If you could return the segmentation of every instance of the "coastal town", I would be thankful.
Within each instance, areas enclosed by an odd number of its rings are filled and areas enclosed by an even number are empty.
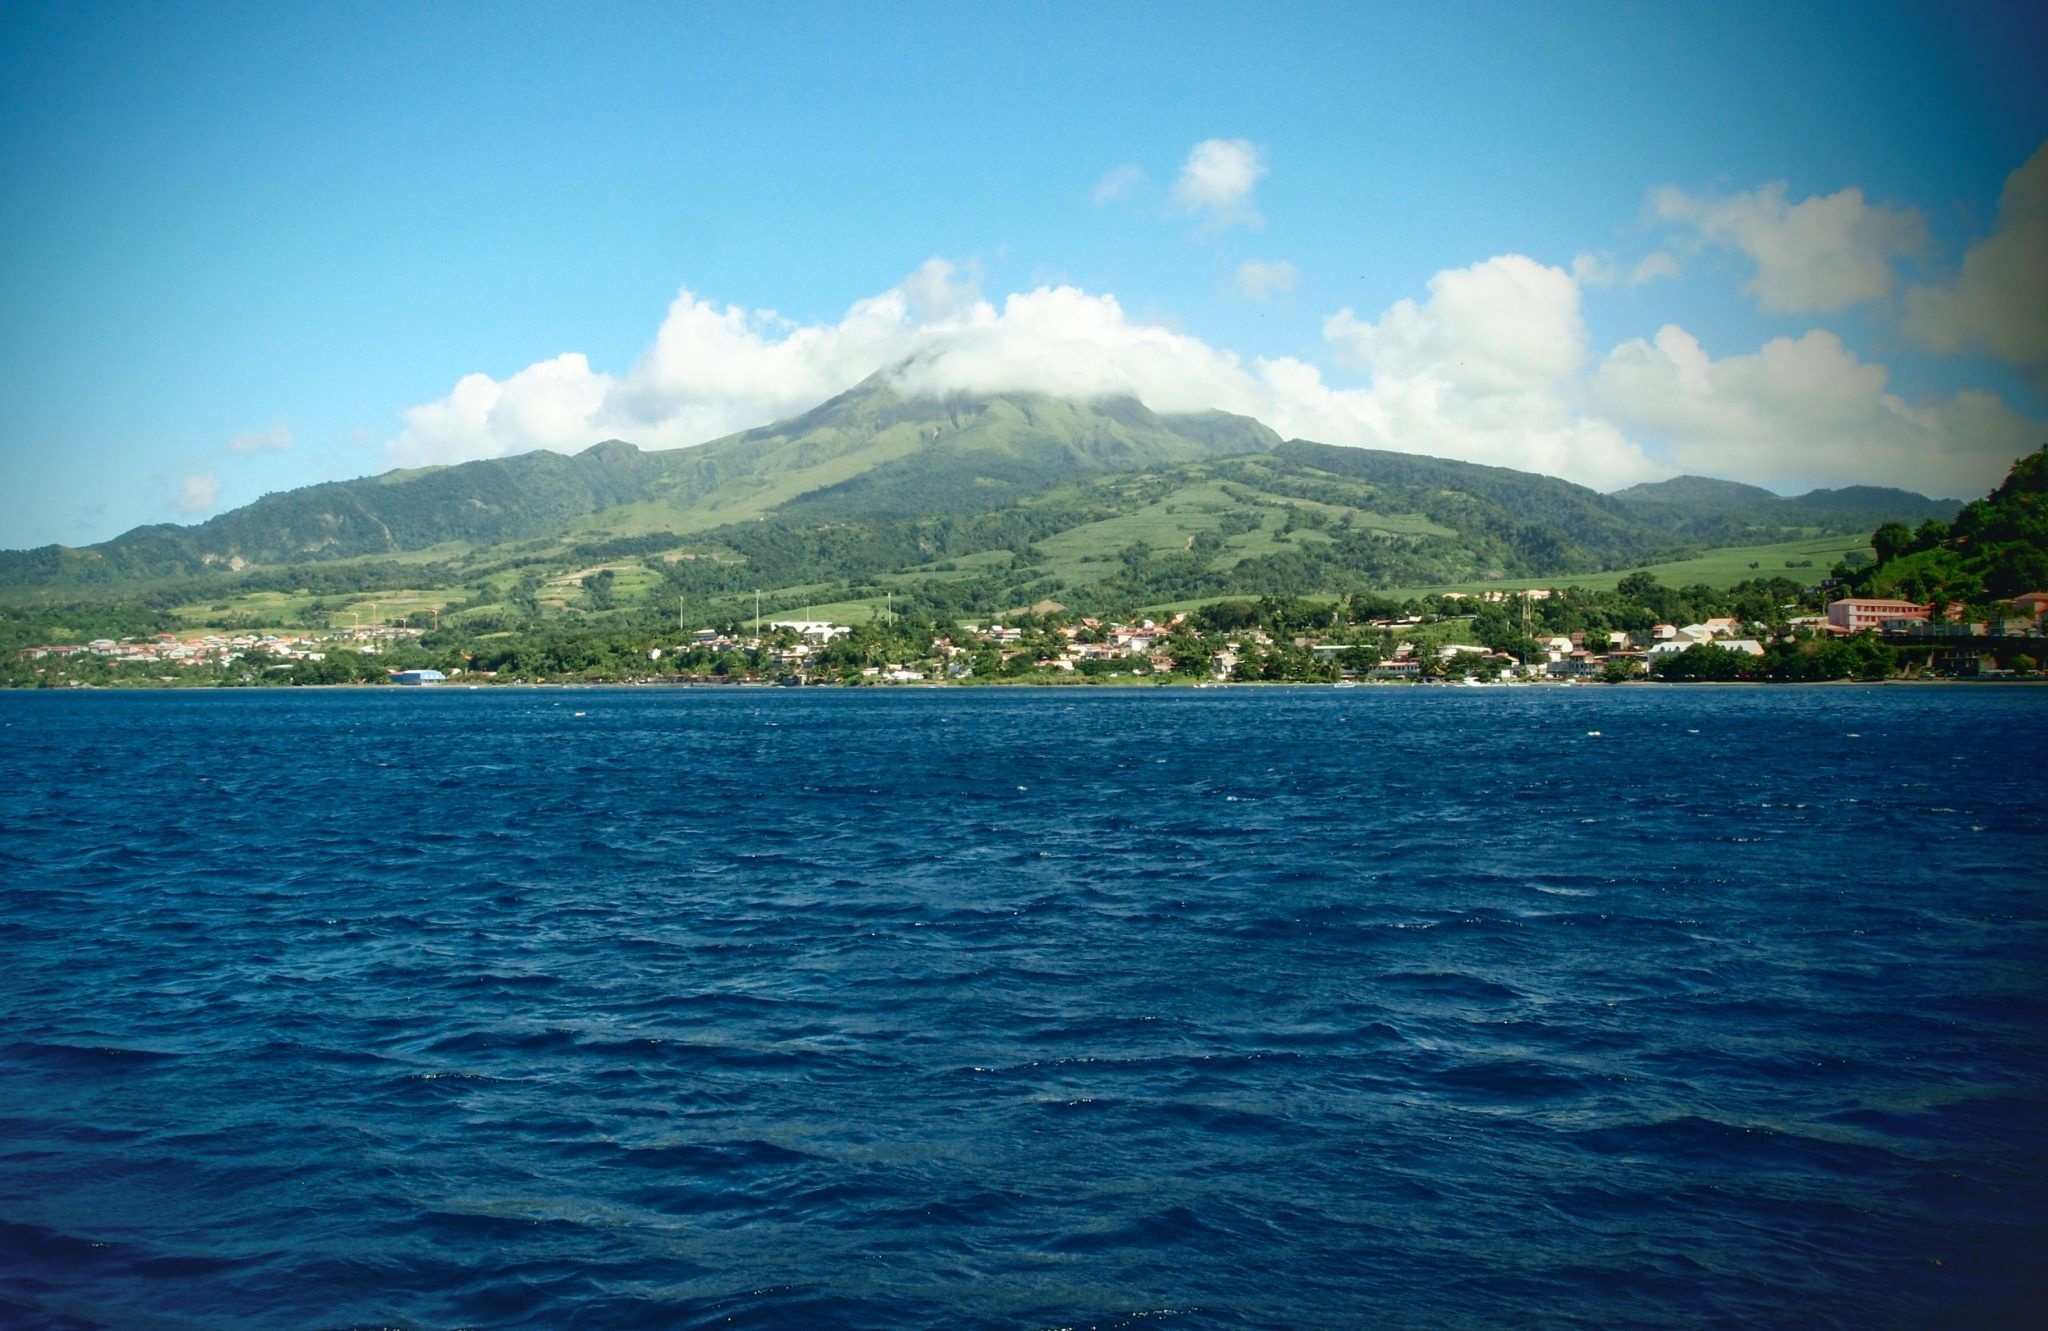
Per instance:
[[[1771,659],[1841,662],[1790,678],[1889,677],[1895,674],[2005,678],[2039,673],[2047,655],[2048,592],[2026,592],[1973,619],[1963,607],[1878,598],[1839,597],[1812,614],[1789,602],[1764,620],[1726,613],[1638,627],[1543,630],[1578,592],[1531,588],[1431,596],[1404,613],[1352,618],[1341,605],[1294,601],[1230,602],[1152,618],[1070,616],[1050,602],[987,623],[878,622],[854,625],[819,619],[775,619],[659,634],[578,659],[558,646],[552,655],[515,641],[438,642],[432,630],[398,625],[195,634],[37,645],[15,652],[9,675],[15,686],[516,683],[606,682],[793,685],[1079,682],[1562,683],[1783,677],[1763,669]]]

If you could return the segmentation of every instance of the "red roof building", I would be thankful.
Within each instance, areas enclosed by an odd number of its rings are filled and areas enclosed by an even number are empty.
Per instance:
[[[1827,608],[1828,621],[1831,627],[1849,632],[1881,629],[1887,621],[1904,620],[1928,621],[1931,617],[1931,609],[1929,605],[1909,601],[1877,598],[1843,598],[1829,604]]]

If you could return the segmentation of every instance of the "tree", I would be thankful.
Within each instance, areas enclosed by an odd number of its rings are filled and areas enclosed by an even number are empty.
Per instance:
[[[1722,682],[1749,678],[1755,671],[1753,659],[1744,653],[1722,648],[1712,643],[1701,643],[1682,652],[1663,654],[1653,658],[1650,669],[1654,678],[1672,681],[1705,681]]]
[[[1211,673],[1213,666],[1213,655],[1208,645],[1192,633],[1180,630],[1167,639],[1166,649],[1171,658],[1174,674],[1201,678]]]
[[[1259,621],[1259,608],[1247,600],[1237,599],[1217,602],[1201,608],[1194,613],[1194,620],[1204,628],[1211,631],[1228,633],[1256,625]]]
[[[1910,552],[1913,547],[1915,539],[1913,531],[1902,522],[1890,521],[1881,525],[1873,532],[1871,540],[1877,564],[1881,566]]]
[[[1339,657],[1343,667],[1359,673],[1368,672],[1379,665],[1384,658],[1384,651],[1377,642],[1362,642],[1346,647]]]
[[[1647,571],[1640,571],[1626,575],[1618,581],[1616,590],[1625,600],[1641,603],[1662,589],[1655,576]]]

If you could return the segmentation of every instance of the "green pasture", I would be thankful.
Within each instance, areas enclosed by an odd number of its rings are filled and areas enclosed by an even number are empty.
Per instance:
[[[1871,553],[1869,545],[1851,536],[1809,537],[1798,541],[1712,550],[1687,559],[1614,570],[1390,588],[1380,594],[1400,599],[1419,598],[1449,592],[1479,593],[1491,590],[1514,591],[1533,588],[1563,589],[1574,586],[1590,591],[1612,591],[1623,577],[1637,571],[1647,571],[1666,587],[1702,585],[1720,589],[1756,578],[1782,577],[1807,586],[1826,576],[1828,569],[1850,552]],[[1176,612],[1242,596],[1220,596],[1161,603],[1146,607],[1151,612]],[[1333,599],[1329,592],[1304,591],[1300,594],[1304,600]]]
[[[171,612],[182,627],[222,629],[279,628],[309,629],[398,623],[413,613],[439,611],[465,595],[460,588],[387,589],[372,593],[315,596],[308,592],[250,592],[226,598],[197,601],[174,607]]]
[[[1600,572],[1561,574],[1548,577],[1492,580],[1399,589],[1391,594],[1418,597],[1448,591],[1476,592],[1544,587],[1558,589],[1575,586],[1591,591],[1613,590],[1622,578],[1636,571],[1647,571],[1668,587],[1699,585],[1723,589],[1751,579],[1782,577],[1806,585],[1819,581],[1833,565],[1850,552],[1871,553],[1868,543],[1851,536],[1835,535],[1782,543],[1717,549],[1687,559]]]

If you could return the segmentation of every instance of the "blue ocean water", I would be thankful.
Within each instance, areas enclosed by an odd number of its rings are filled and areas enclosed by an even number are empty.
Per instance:
[[[0,1325],[57,1328],[1900,1327],[2030,1325],[2048,1298],[2048,828],[2039,757],[2048,690],[1961,686],[1744,689],[524,690],[0,695]]]

